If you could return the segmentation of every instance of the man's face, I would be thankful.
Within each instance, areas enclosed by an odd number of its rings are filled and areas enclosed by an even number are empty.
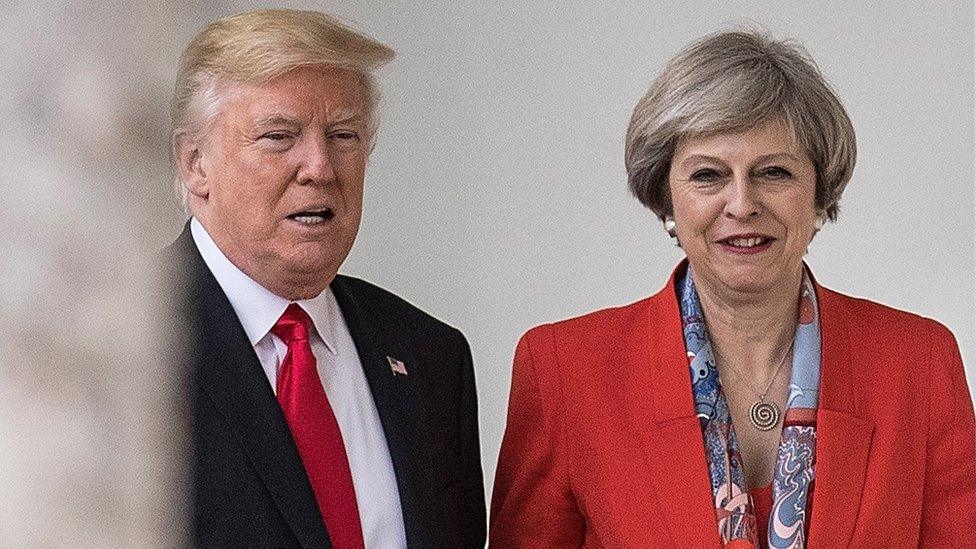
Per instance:
[[[340,68],[315,66],[295,69],[261,85],[238,85],[227,91],[206,143],[200,147],[198,177],[188,180],[191,210],[231,262],[270,291],[289,299],[306,299],[319,294],[329,284],[352,247],[360,222],[367,147],[366,91],[358,76]]]

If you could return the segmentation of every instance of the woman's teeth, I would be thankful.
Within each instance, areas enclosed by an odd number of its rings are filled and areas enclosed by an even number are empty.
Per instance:
[[[757,246],[765,241],[765,239],[758,237],[753,237],[749,238],[742,238],[732,239],[727,242],[734,247],[740,247],[745,248]]]

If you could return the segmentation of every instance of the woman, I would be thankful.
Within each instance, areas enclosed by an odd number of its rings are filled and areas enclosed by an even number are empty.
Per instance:
[[[503,440],[492,503],[490,543],[493,547],[916,547],[976,547],[976,485],[973,410],[957,345],[949,330],[934,321],[820,287],[802,261],[809,242],[824,223],[837,217],[838,201],[855,165],[855,137],[847,114],[810,59],[796,47],[754,33],[730,32],[706,37],[675,57],[635,109],[627,136],[626,162],[633,194],[659,217],[687,255],[663,290],[641,302],[535,328],[522,337],[516,352],[507,429]]]

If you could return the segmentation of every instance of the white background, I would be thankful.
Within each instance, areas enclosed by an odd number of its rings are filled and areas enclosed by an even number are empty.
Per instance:
[[[504,425],[512,355],[518,337],[533,325],[643,298],[659,289],[682,256],[650,213],[628,194],[623,159],[624,135],[631,111],[663,64],[683,46],[709,32],[736,26],[764,28],[777,37],[797,39],[808,49],[846,105],[858,136],[859,161],[841,205],[840,219],[816,236],[807,259],[821,284],[935,318],[952,329],[962,349],[972,388],[976,379],[976,333],[974,259],[973,24],[972,3],[858,2],[762,2],[657,2],[584,3],[444,2],[415,3],[336,3],[333,10],[397,50],[399,56],[383,74],[384,101],[379,141],[369,166],[363,228],[343,271],[380,284],[461,329],[472,343],[479,388],[484,466],[490,484]]]
[[[489,490],[503,430],[513,350],[518,337],[532,325],[638,300],[658,290],[682,255],[654,219],[627,191],[623,159],[624,134],[631,110],[668,58],[703,34],[736,26],[758,27],[805,44],[847,106],[858,136],[859,160],[838,221],[817,235],[807,258],[820,282],[829,287],[936,318],[956,333],[973,387],[976,377],[973,5],[969,2],[706,2],[310,1],[302,2],[90,1],[4,2],[0,24],[0,180],[0,299],[0,546],[161,546],[173,542],[179,495],[178,443],[168,428],[182,424],[172,363],[157,347],[161,307],[146,298],[160,283],[144,273],[155,251],[175,239],[184,220],[172,193],[168,157],[168,108],[180,50],[206,22],[231,13],[271,5],[330,11],[396,49],[399,57],[380,74],[384,97],[379,141],[368,169],[363,228],[343,271],[384,286],[465,332],[471,344],[478,378],[484,467]]]

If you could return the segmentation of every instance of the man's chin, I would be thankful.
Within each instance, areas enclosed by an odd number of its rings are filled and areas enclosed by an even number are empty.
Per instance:
[[[317,276],[302,276],[282,277],[269,281],[269,285],[268,289],[277,295],[293,301],[311,299],[319,295],[327,288],[334,278],[335,273],[327,274],[321,273]]]
[[[330,256],[312,255],[302,255],[295,257],[283,257],[266,265],[262,279],[257,281],[277,295],[291,300],[310,299],[320,294],[331,283],[335,276],[342,261]]]
[[[314,281],[326,279],[325,285],[327,285],[335,275],[342,261],[317,260],[303,260],[290,263],[282,266],[282,272],[289,278],[299,280],[305,280]]]

